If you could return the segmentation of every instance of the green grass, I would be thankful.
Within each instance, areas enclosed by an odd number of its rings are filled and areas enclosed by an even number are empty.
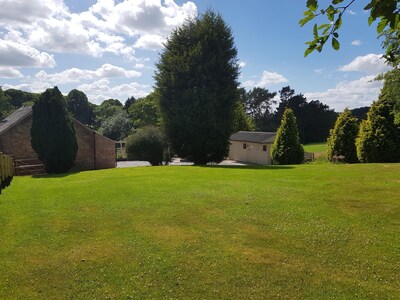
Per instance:
[[[325,164],[311,164],[292,167],[244,168],[200,167],[153,167],[96,171],[59,176],[32,177],[17,177],[0,197],[0,299],[133,299],[154,298],[219,299],[338,299],[399,299],[400,283],[400,164],[341,165]]]
[[[315,143],[313,144],[304,145],[304,148],[305,152],[310,152],[315,153],[326,152],[327,143]]]

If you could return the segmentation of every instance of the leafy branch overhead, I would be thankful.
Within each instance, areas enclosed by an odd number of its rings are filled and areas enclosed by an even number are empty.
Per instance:
[[[320,8],[318,0],[307,0],[307,9],[304,13],[304,17],[299,22],[301,27],[318,17],[324,16],[327,18],[326,22],[319,25],[315,24],[313,27],[313,40],[307,42],[308,47],[305,52],[304,56],[307,56],[316,49],[320,53],[325,45],[330,39],[332,47],[338,51],[340,47],[339,38],[339,30],[342,25],[343,15],[357,0],[331,0],[331,3],[328,7]],[[365,11],[369,11],[368,25],[371,25],[373,22],[378,21],[377,28],[377,34],[386,38],[382,45],[386,50],[385,58],[392,64],[397,65],[398,63],[399,44],[391,42],[393,36],[397,34],[400,28],[399,4],[400,0],[371,0],[364,8]]]

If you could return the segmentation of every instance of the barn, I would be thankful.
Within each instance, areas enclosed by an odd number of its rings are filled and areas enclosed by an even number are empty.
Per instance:
[[[276,132],[262,132],[240,131],[236,133],[231,135],[230,140],[230,145],[229,158],[236,161],[256,164],[263,165],[271,165],[271,158],[270,154],[271,148],[276,136]]]
[[[30,128],[32,121],[32,107],[22,107],[0,122],[0,151],[14,158],[16,165],[16,174],[19,175],[41,173],[43,169],[43,165],[38,159],[37,155],[31,146]],[[100,169],[113,168],[116,166],[115,145],[114,141],[99,134],[94,131],[72,117],[78,144],[78,150],[73,171],[78,171]]]

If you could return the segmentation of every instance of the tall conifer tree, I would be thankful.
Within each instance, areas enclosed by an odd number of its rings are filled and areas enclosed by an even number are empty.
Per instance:
[[[52,89],[48,89],[40,95],[39,99],[35,103],[33,107],[33,113],[31,131],[31,143],[32,147],[38,155],[39,159],[43,162],[48,173],[63,173],[69,171],[74,164],[78,147],[73,124],[66,107],[65,99],[56,86]]]
[[[204,164],[211,161],[219,162],[227,155],[229,148],[229,137],[233,129],[233,125],[235,102],[238,98],[238,78],[239,72],[237,53],[231,31],[219,14],[209,11],[202,16],[189,20],[182,26],[173,32],[167,42],[164,50],[157,65],[158,69],[155,76],[157,90],[160,96],[160,107],[167,134],[175,151],[179,156],[191,158],[197,164]]]

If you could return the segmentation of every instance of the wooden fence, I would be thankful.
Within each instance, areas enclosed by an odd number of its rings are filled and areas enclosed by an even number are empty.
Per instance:
[[[9,186],[13,178],[14,174],[14,163],[12,158],[6,155],[3,155],[0,151],[0,192],[1,194],[1,190]]]

